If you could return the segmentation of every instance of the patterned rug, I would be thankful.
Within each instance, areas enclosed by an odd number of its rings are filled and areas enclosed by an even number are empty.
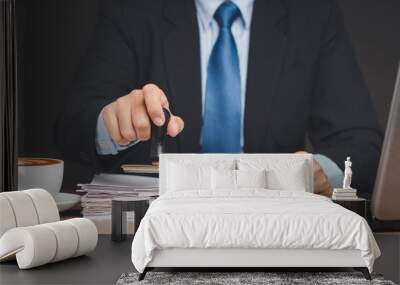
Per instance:
[[[166,284],[177,285],[193,284],[234,285],[258,284],[275,285],[319,284],[336,285],[354,284],[383,285],[396,285],[393,282],[385,280],[380,276],[372,275],[373,281],[366,280],[361,273],[357,272],[148,272],[144,280],[138,282],[138,273],[132,273],[122,274],[116,284],[117,285],[155,284],[160,285]]]

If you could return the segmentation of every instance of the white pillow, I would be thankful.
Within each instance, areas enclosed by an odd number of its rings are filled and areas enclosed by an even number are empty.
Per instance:
[[[267,172],[264,168],[263,170],[236,170],[237,189],[238,188],[267,188]]]
[[[263,160],[253,159],[242,159],[238,161],[238,166],[239,170],[259,170],[266,169],[267,173],[267,189],[278,190],[301,191],[306,191],[308,184],[308,165],[305,160],[291,159],[284,160],[280,159]]]
[[[214,190],[222,189],[229,190],[236,190],[236,184],[237,186],[236,179],[236,170],[224,169],[218,169],[212,168],[211,174],[212,188]]]
[[[288,169],[284,172],[276,170],[267,171],[268,188],[274,190],[302,191],[306,193],[306,188],[307,182],[305,172],[303,167],[297,167],[299,168]]]
[[[228,190],[235,190],[243,188],[267,188],[267,181],[266,170],[235,170],[217,169],[213,168],[211,172],[212,190],[222,190],[220,189]]]
[[[205,159],[201,160],[179,159],[174,159],[166,162],[166,170],[167,174],[166,181],[166,191],[170,192],[190,190],[211,190],[211,168],[222,169],[235,169],[236,161],[223,159],[213,160]]]
[[[211,189],[211,167],[203,166],[187,166],[182,164],[170,163],[168,165],[167,191],[173,191],[171,192],[180,191],[190,190],[197,189]]]

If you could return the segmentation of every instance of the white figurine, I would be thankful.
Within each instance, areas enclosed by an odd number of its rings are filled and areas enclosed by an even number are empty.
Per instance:
[[[343,189],[352,189],[351,185],[352,175],[352,171],[351,166],[352,168],[352,163],[349,156],[348,158],[347,156],[347,160],[345,162],[344,178],[343,181]]]

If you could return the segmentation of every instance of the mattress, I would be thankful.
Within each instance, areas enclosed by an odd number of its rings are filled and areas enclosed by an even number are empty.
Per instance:
[[[153,259],[155,250],[160,249],[181,248],[215,249],[222,248],[270,249],[306,249],[359,250],[366,266],[372,271],[374,260],[379,256],[380,252],[368,223],[360,216],[334,203],[328,198],[307,192],[258,189],[244,189],[240,191],[221,191],[220,195],[213,193],[213,195],[199,195],[197,191],[189,191],[165,193],[153,202],[142,221],[137,231],[132,244],[132,261],[137,271],[142,272],[148,263]]]

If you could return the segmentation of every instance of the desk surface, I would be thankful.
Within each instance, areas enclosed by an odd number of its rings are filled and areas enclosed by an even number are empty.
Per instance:
[[[94,251],[87,256],[83,256],[27,270],[19,270],[15,261],[0,264],[0,284],[4,285],[29,284],[115,284],[121,274],[125,272],[133,272],[134,268],[131,262],[130,256],[130,252],[132,237],[128,237],[126,241],[117,243],[111,241],[111,236],[107,235],[100,235],[98,245],[95,251]]]

